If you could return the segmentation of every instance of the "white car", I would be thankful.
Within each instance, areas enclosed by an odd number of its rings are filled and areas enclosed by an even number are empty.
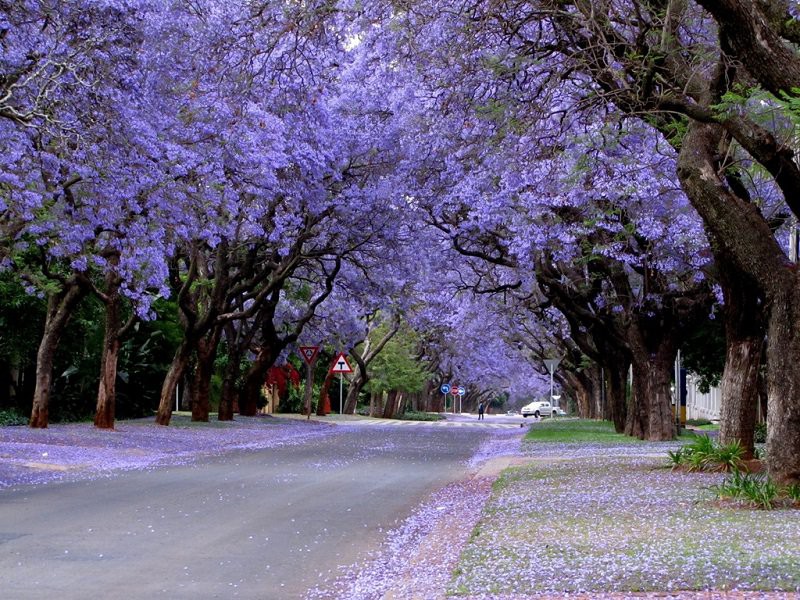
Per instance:
[[[544,401],[536,401],[524,406],[521,410],[521,413],[523,417],[533,416],[538,418],[544,416],[563,416],[567,413],[559,407],[550,405],[550,402]]]

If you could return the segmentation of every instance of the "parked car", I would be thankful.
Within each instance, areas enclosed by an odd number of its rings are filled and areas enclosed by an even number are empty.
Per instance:
[[[553,406],[547,401],[536,401],[524,406],[521,410],[521,413],[523,417],[533,416],[538,418],[544,416],[563,416],[567,413],[559,407]]]

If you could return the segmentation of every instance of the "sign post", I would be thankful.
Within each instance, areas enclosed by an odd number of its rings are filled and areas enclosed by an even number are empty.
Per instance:
[[[451,387],[449,383],[444,383],[440,386],[440,390],[443,395],[444,405],[444,411],[446,414],[447,394],[451,391]]]
[[[340,414],[343,414],[344,399],[343,398],[343,373],[352,373],[352,368],[351,368],[344,352],[340,352],[334,360],[332,368],[330,370],[331,373],[338,373],[340,382],[339,398],[340,406]]]
[[[560,362],[561,358],[551,358],[549,359],[545,359],[544,362],[549,371],[550,377],[550,402],[552,408],[554,399],[554,371],[558,366]]]
[[[464,386],[460,386],[459,389],[459,415],[462,411],[462,401],[463,397],[466,393],[466,390]]]
[[[460,390],[459,386],[452,386],[450,392],[453,397],[453,403],[452,410],[453,414],[456,414],[456,399],[459,398],[460,394]]]
[[[299,353],[301,357],[307,365],[306,372],[306,383],[304,403],[305,407],[304,409],[308,419],[310,419],[311,409],[311,401],[313,390],[313,367],[319,352],[319,346],[299,346]]]

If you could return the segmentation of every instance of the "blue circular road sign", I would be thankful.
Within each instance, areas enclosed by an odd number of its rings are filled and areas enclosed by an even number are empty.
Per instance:
[[[441,385],[440,389],[441,393],[446,394],[450,392],[451,388],[450,384],[446,383],[445,383]]]

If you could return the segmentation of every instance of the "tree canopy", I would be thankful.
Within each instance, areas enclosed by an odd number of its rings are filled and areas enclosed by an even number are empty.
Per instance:
[[[12,347],[17,332],[4,332],[1,347],[7,371],[35,362],[30,425],[46,428],[59,346],[75,315],[90,302],[102,327],[98,344],[96,426],[113,428],[117,379],[128,370],[126,349],[155,320],[175,325],[158,397],[157,422],[169,424],[176,386],[191,390],[193,418],[208,419],[212,378],[220,378],[219,418],[255,413],[267,371],[305,343],[352,351],[383,326],[400,332],[366,360],[355,387],[402,388],[437,401],[438,383],[457,379],[476,394],[530,395],[547,387],[546,357],[563,359],[558,382],[584,415],[609,418],[621,432],[658,441],[676,435],[669,388],[675,356],[715,319],[724,326],[723,439],[740,439],[751,452],[754,407],[763,386],[768,400],[768,468],[780,480],[800,479],[800,374],[793,361],[800,351],[800,283],[796,269],[800,171],[795,155],[800,83],[798,4],[783,0],[644,2],[635,0],[502,2],[250,2],[133,0],[123,3],[0,1],[0,265],[3,270],[3,319],[31,301],[40,317],[36,356],[21,360]],[[633,379],[631,398],[625,393],[629,368]],[[710,360],[696,370],[720,370]]]

